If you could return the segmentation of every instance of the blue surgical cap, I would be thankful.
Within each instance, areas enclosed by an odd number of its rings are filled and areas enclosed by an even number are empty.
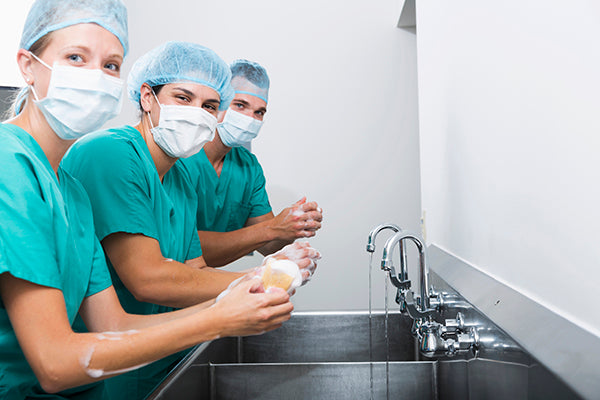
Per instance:
[[[262,66],[257,63],[241,59],[235,61],[231,64],[232,78],[232,82],[231,83],[236,93],[243,93],[255,96],[267,102],[268,102],[268,92],[270,84],[270,81],[266,71]]]
[[[129,47],[128,38],[127,10],[120,0],[35,0],[29,12],[23,30],[20,47],[27,50],[36,42],[45,35],[51,32],[70,26],[82,23],[94,23],[104,28],[115,35],[121,43],[126,55]]]
[[[172,41],[155,48],[138,59],[133,66],[128,77],[128,96],[134,102],[139,104],[141,87],[145,82],[151,87],[179,82],[189,82],[204,85],[216,91],[220,97],[220,103],[219,110],[226,110],[234,96],[234,92],[231,86],[231,72],[228,65],[213,51],[201,45],[185,42]]]

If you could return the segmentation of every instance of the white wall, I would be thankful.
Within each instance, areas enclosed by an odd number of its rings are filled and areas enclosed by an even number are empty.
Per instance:
[[[311,243],[324,254],[312,284],[298,290],[294,300],[296,309],[366,309],[368,305],[368,257],[365,251],[367,234],[372,227],[382,222],[394,222],[412,230],[419,230],[420,202],[416,70],[416,42],[415,35],[395,28],[401,7],[397,0],[381,0],[376,4],[355,0],[284,2],[273,0],[240,0],[203,2],[188,0],[125,0],[129,13],[131,51],[122,71],[125,77],[134,60],[144,53],[168,40],[194,41],[212,48],[228,62],[236,58],[248,58],[262,63],[269,72],[272,84],[268,114],[260,136],[252,146],[266,172],[272,205],[277,212],[305,195],[318,202],[324,210],[324,227]],[[383,272],[374,271],[374,307],[383,308]],[[122,115],[108,125],[135,122],[134,106],[126,104]],[[382,234],[378,251],[379,258],[384,239]],[[13,52],[2,59],[8,64]]]
[[[600,45],[600,3],[589,1],[512,0],[499,2],[431,0],[417,3],[422,192],[423,209],[427,211],[427,241],[446,249],[596,334],[600,336],[600,315],[597,309],[597,293],[600,283],[599,209],[600,199]]]
[[[6,2],[2,6],[3,20],[0,26],[0,36],[2,39],[0,42],[0,55],[2,55],[2,61],[0,64],[0,86],[8,86],[19,87],[24,85],[24,81],[19,72],[16,62],[16,53],[18,49],[25,20],[28,11],[34,0],[21,0],[17,1]]]

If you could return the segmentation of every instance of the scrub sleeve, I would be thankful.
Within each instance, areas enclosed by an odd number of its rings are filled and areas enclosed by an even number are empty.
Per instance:
[[[7,273],[35,284],[62,290],[69,322],[73,322],[84,298],[110,287],[111,283],[103,252],[94,234],[93,218],[88,197],[80,184],[60,167],[57,178],[43,151],[29,134],[15,125],[0,124],[0,168],[3,172],[0,177],[0,273]],[[0,301],[0,399],[47,398],[64,398],[58,395],[48,395],[43,392],[20,347],[3,304]],[[99,383],[92,390],[100,399],[105,386]]]
[[[198,230],[204,231],[227,232],[237,230],[244,227],[248,218],[262,216],[272,211],[265,186],[266,182],[262,168],[255,155],[242,147],[234,147],[225,157],[222,171],[219,177],[208,159],[204,150],[191,157],[181,160],[189,170],[198,196],[197,215],[196,214]]]
[[[113,233],[122,232],[147,236],[158,240],[163,257],[181,262],[201,256],[201,249],[195,222],[197,199],[186,169],[178,162],[172,167],[161,182],[146,144],[138,131],[129,125],[119,128],[93,133],[77,141],[63,161],[63,166],[79,180],[87,191],[91,199],[97,236],[101,240]],[[185,352],[170,356],[137,370],[106,380],[111,399],[144,399],[151,391],[183,357]],[[137,301],[124,285],[107,258],[114,286],[123,307],[130,314],[154,314],[174,310],[170,307]]]

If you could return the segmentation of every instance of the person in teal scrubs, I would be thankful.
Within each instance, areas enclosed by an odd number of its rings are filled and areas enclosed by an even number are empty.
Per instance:
[[[18,67],[27,85],[20,94],[15,108],[16,116],[0,125],[0,164],[3,172],[0,176],[0,229],[0,398],[10,400],[32,398],[66,398],[69,393],[57,394],[61,390],[95,382],[154,361],[216,337],[254,334],[275,328],[290,317],[292,306],[286,292],[261,293],[261,284],[256,280],[248,280],[232,288],[218,303],[210,302],[185,309],[151,316],[128,314],[123,310],[113,287],[102,249],[96,237],[90,201],[81,184],[58,164],[75,140],[100,127],[119,111],[122,85],[119,70],[128,48],[126,9],[120,0],[39,0],[34,2],[27,17],[17,58]],[[75,398],[99,399],[105,395],[102,385],[76,390]],[[72,325],[78,311],[89,332],[75,333]]]
[[[229,67],[211,50],[197,44],[185,42],[167,42],[136,60],[128,77],[128,95],[142,110],[141,120],[135,127],[126,126],[93,133],[78,141],[63,161],[62,166],[79,180],[90,195],[97,235],[106,253],[116,291],[125,310],[132,313],[155,314],[200,303],[214,298],[232,282],[244,274],[218,270],[208,267],[204,261],[195,222],[197,199],[189,172],[179,159],[197,153],[205,143],[213,138],[219,110],[226,109],[233,95]],[[108,380],[106,384],[112,399],[143,399],[164,378],[180,358],[176,355],[135,371]],[[301,253],[296,262],[306,268],[318,254],[308,247],[295,246]]]
[[[198,195],[197,216],[197,226],[205,260],[212,266],[222,266],[256,250],[265,255],[271,254],[297,239],[311,237],[321,228],[322,211],[315,202],[307,202],[305,198],[280,212],[277,216],[273,214],[265,187],[266,182],[262,168],[255,155],[247,149],[260,130],[267,108],[270,81],[266,71],[260,64],[246,60],[237,60],[231,64],[232,78],[231,84],[236,92],[228,110],[222,113],[215,137],[210,143],[206,144],[201,152],[182,161],[190,171]]]

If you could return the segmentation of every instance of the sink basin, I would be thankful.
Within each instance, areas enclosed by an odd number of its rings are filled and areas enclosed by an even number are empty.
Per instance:
[[[210,361],[217,364],[228,363],[279,363],[324,362],[355,362],[386,361],[386,354],[389,354],[389,361],[413,361],[417,359],[416,341],[410,333],[413,321],[407,316],[396,312],[388,314],[388,327],[389,349],[386,345],[385,334],[385,320],[383,312],[374,313],[371,319],[372,339],[372,358],[369,349],[369,314],[364,312],[346,313],[321,312],[317,313],[297,313],[279,329],[262,335],[237,338],[225,338],[215,342],[215,346],[219,348],[210,357]]]
[[[369,316],[367,312],[298,312],[279,329],[262,335],[236,338],[224,338],[203,344],[194,349],[151,395],[148,399],[197,399],[201,400],[242,399],[265,400],[344,399],[369,399],[373,386],[373,399],[385,399],[389,390],[389,398],[430,399],[551,399],[578,398],[573,392],[543,367],[531,361],[529,356],[515,357],[514,352],[505,360],[501,358],[504,353],[495,354],[483,348],[481,353],[492,358],[451,358],[425,359],[417,353],[415,340],[410,333],[412,322],[408,316],[395,312],[388,315],[388,347],[385,338],[385,319],[383,313],[376,313],[371,317],[372,350],[369,349]]]
[[[221,364],[191,365],[180,378],[178,384],[163,392],[159,398],[164,399],[255,399],[271,400],[337,399],[341,400],[354,399],[368,399],[370,392],[370,363],[313,363]],[[435,386],[433,377],[435,373],[434,362],[389,362],[390,382],[390,398],[435,399]],[[386,398],[386,362],[373,363],[373,376],[374,398],[381,399]]]

